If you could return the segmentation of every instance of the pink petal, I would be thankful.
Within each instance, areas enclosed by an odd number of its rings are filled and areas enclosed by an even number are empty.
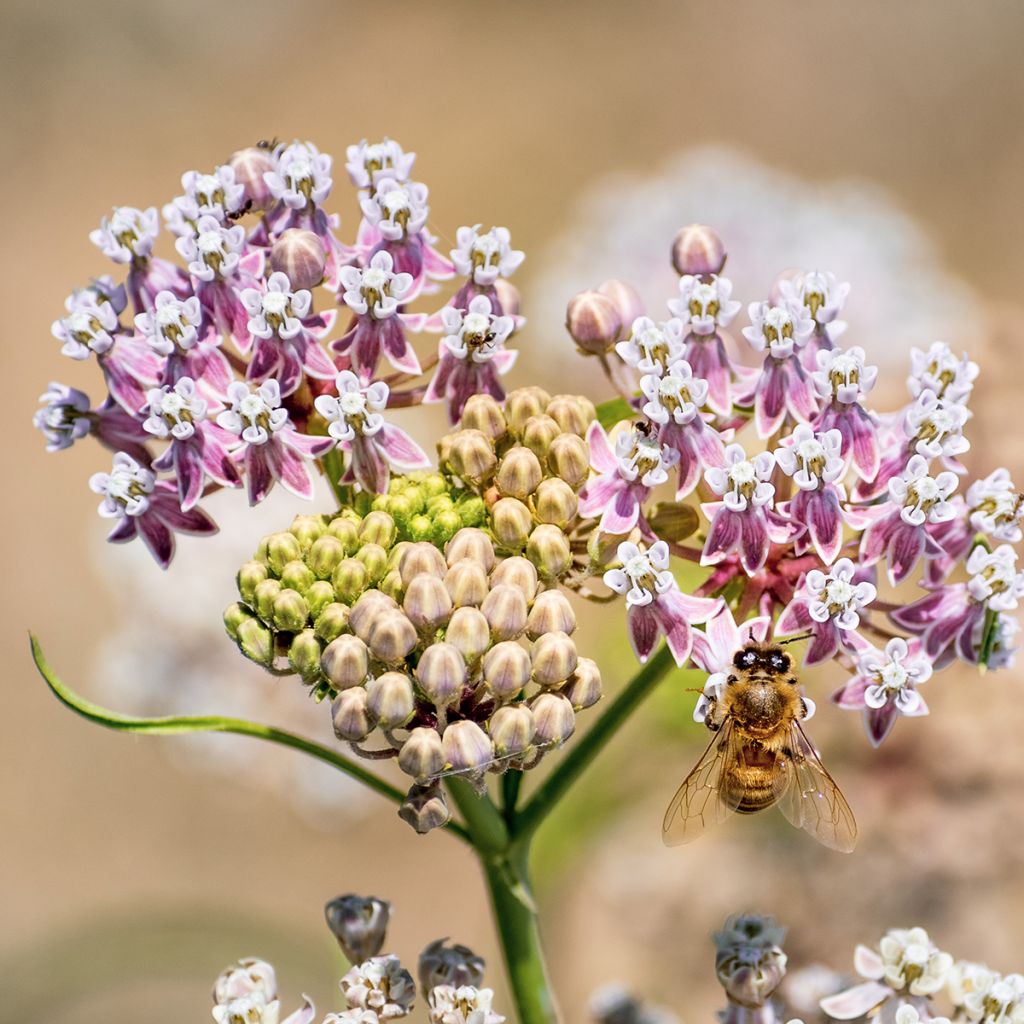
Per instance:
[[[784,609],[779,618],[775,630],[775,635],[783,637],[808,631],[814,624],[808,609],[808,601],[804,598],[796,598]]]
[[[588,429],[586,437],[589,447],[592,467],[599,473],[613,473],[617,471],[618,463],[609,443],[607,435],[600,423],[595,420]]]
[[[612,503],[606,507],[600,522],[600,529],[604,532],[615,534],[624,534],[630,532],[637,524],[640,513],[640,503],[636,495],[637,488],[633,486],[627,486],[617,493]],[[646,491],[646,487],[640,489]]]
[[[684,357],[691,367],[695,377],[705,379],[709,384],[708,407],[722,415],[728,415],[732,410],[732,401],[730,377],[730,365],[721,337],[717,334],[709,338],[701,339],[694,335],[688,336]]]
[[[763,515],[748,509],[746,512],[737,514],[740,519],[741,531],[741,543],[742,563],[748,574],[752,575],[762,567],[766,561],[769,549],[769,540],[767,527]]]
[[[638,659],[642,663],[646,662],[657,643],[660,630],[658,621],[652,605],[630,607],[627,613],[627,624],[631,645]]]
[[[249,505],[254,506],[261,502],[272,490],[275,482],[275,478],[263,449],[268,446],[250,446],[246,449],[244,459]]]
[[[863,1016],[893,995],[892,989],[875,981],[869,981],[833,996],[821,1000],[820,1006],[828,1016],[838,1020],[853,1020]]]
[[[715,514],[711,524],[708,537],[701,558],[701,563],[705,565],[717,563],[739,545],[742,529],[740,519],[742,514],[733,512],[723,505]]]
[[[786,375],[782,366],[770,356],[765,359],[755,398],[755,418],[758,435],[763,439],[769,437],[777,431],[785,415],[786,407]]]
[[[865,726],[869,740],[873,746],[877,748],[891,731],[900,713],[891,699],[879,709],[870,708],[865,711]]]
[[[925,535],[923,529],[900,522],[900,527],[894,531],[891,539],[889,553],[889,578],[893,585],[897,585],[909,576],[920,560],[925,544]]]
[[[404,470],[411,470],[429,467],[430,461],[427,455],[413,440],[406,432],[389,424],[385,424],[378,435],[382,447],[389,461],[395,466]]]

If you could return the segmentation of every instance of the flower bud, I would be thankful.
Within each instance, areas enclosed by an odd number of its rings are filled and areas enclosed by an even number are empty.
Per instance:
[[[273,196],[264,179],[264,174],[275,171],[275,164],[271,151],[265,148],[253,146],[238,151],[232,154],[228,162],[234,173],[236,182],[244,187],[245,200],[251,203],[254,210],[266,210],[274,203]]]
[[[390,549],[388,559],[388,570],[391,571],[399,568],[402,557],[407,550],[412,547],[412,543],[408,541],[399,541]]]
[[[531,653],[533,677],[542,686],[548,687],[560,684],[569,678],[577,667],[577,651],[574,641],[563,631],[554,631],[541,636],[534,642]]]
[[[245,563],[239,568],[236,578],[238,591],[243,601],[250,607],[254,607],[254,596],[256,587],[269,577],[268,567],[259,561],[250,561]]]
[[[307,552],[313,543],[325,533],[325,524],[322,516],[316,515],[296,515],[287,530],[299,541],[302,552]]]
[[[294,590],[304,595],[315,579],[314,575],[303,561],[295,560],[286,565],[281,575],[281,582],[283,587]]]
[[[273,271],[283,273],[287,276],[293,290],[309,290],[315,288],[323,280],[326,261],[324,247],[319,237],[312,231],[292,228],[284,231],[273,245],[270,252],[270,266]]]
[[[492,441],[497,441],[506,434],[506,426],[504,414],[500,404],[491,396],[486,394],[475,394],[470,397],[464,406],[460,422],[463,428],[480,431]]]
[[[296,632],[304,628],[309,616],[309,607],[302,595],[293,589],[281,589],[274,601],[273,610],[273,625],[275,629],[284,632]]]
[[[301,558],[302,552],[299,540],[292,534],[288,532],[279,532],[270,536],[267,540],[267,556],[270,569],[276,576],[280,576],[288,562]]]
[[[318,579],[325,580],[330,579],[336,567],[345,557],[346,551],[345,546],[337,537],[327,534],[313,542],[306,555],[306,564]]]
[[[370,628],[368,645],[374,656],[387,665],[399,664],[415,647],[417,642],[416,628],[405,615],[398,611],[391,611],[377,617]]]
[[[314,682],[320,675],[321,647],[313,629],[305,629],[294,637],[290,646],[288,655],[290,667],[306,682]]]
[[[355,558],[365,566],[367,571],[369,582],[372,586],[381,580],[386,572],[388,553],[383,547],[375,543],[366,543],[356,553]]]
[[[371,511],[363,520],[358,530],[358,537],[362,544],[377,544],[384,548],[388,548],[395,542],[397,531],[394,520],[389,514],[383,511]]]
[[[424,786],[414,786],[410,788],[405,802],[398,811],[399,817],[414,828],[417,833],[424,834],[436,828],[443,827],[451,817],[444,794],[437,782]]]
[[[525,703],[514,703],[498,708],[490,718],[489,729],[496,756],[503,758],[523,754],[529,749],[533,741],[534,733],[533,713]]]
[[[457,510],[453,507],[433,513],[434,519],[434,528],[430,538],[437,544],[445,544],[463,525],[462,518]]]
[[[250,618],[237,625],[237,642],[242,653],[251,660],[266,667],[270,667],[274,657],[274,646],[272,634],[268,628],[256,618]]]
[[[418,972],[421,988],[425,998],[435,988],[441,986],[451,986],[456,989],[463,986],[482,987],[485,967],[485,961],[465,946],[456,944],[446,945],[446,940],[440,939],[429,944],[420,955]]]
[[[437,707],[448,706],[460,702],[467,675],[466,665],[462,653],[452,642],[438,642],[428,647],[423,653],[415,669],[416,678],[425,696]]]
[[[491,509],[491,523],[496,539],[500,546],[510,551],[521,551],[525,546],[534,525],[532,514],[527,506],[517,498],[505,497],[498,500]]]
[[[345,554],[351,553],[358,548],[358,525],[346,516],[338,516],[327,525],[327,534],[335,538],[342,543]]]
[[[407,532],[412,541],[419,543],[431,543],[434,533],[434,521],[429,515],[421,514],[412,517],[407,524]]]
[[[400,751],[398,761],[399,766],[402,771],[422,783],[438,775],[444,768],[445,760],[440,736],[434,728],[418,727],[411,730]]]
[[[643,315],[645,311],[644,303],[636,290],[631,285],[618,279],[609,279],[598,286],[597,291],[612,301],[620,315],[622,326],[622,331],[619,340],[626,336],[635,319]]]
[[[542,523],[552,524],[564,530],[576,515],[578,503],[577,494],[569,484],[558,478],[549,478],[542,481],[534,495],[534,508],[537,519]]]
[[[444,582],[454,607],[479,606],[487,595],[489,587],[486,571],[480,563],[467,557],[453,563],[445,576]]]
[[[233,640],[237,640],[239,627],[244,622],[254,617],[251,610],[244,604],[236,602],[227,607],[223,614],[223,622],[228,636]]]
[[[547,458],[548,465],[553,472],[575,490],[579,490],[588,479],[590,472],[590,459],[589,448],[584,438],[572,433],[562,433],[551,444]]]
[[[575,730],[575,715],[571,704],[565,696],[551,692],[542,692],[533,699],[530,704],[534,723],[534,743],[540,745],[557,745],[568,739]]]
[[[222,1005],[237,999],[244,999],[251,996],[261,996],[265,1005],[273,1002],[277,996],[277,983],[274,968],[270,964],[255,958],[245,958],[221,972],[214,984],[212,995],[215,1004]]]
[[[426,542],[418,542],[409,546],[403,554],[399,563],[399,568],[403,584],[407,587],[413,578],[421,574],[429,574],[441,579],[445,576],[448,566],[443,555],[434,545]]]
[[[332,703],[333,726],[336,735],[339,739],[355,742],[366,738],[374,727],[367,708],[367,692],[362,686],[355,686],[341,691]]]
[[[473,429],[464,429],[452,434],[448,456],[448,461],[456,475],[469,482],[479,484],[490,478],[494,471],[497,461],[492,442],[482,431]]]
[[[316,618],[313,632],[324,642],[329,643],[349,630],[350,609],[344,604],[334,602],[326,605]]]
[[[672,263],[677,273],[681,276],[685,275],[704,276],[719,274],[723,269],[727,256],[722,240],[714,230],[704,225],[692,224],[680,229],[673,242],[671,252]]]
[[[384,594],[398,602],[402,601],[404,594],[404,587],[400,572],[397,568],[389,571],[380,582],[378,586],[380,591]]]
[[[364,642],[351,634],[342,634],[327,644],[320,659],[320,667],[323,673],[335,688],[339,690],[362,685],[366,678],[369,670],[369,660],[367,648]]]
[[[364,897],[350,894],[337,897],[325,905],[325,916],[328,927],[337,940],[347,960],[354,965],[360,964],[380,953],[384,943],[390,916],[390,905],[387,901],[372,897]]]
[[[527,546],[527,555],[537,568],[540,575],[547,579],[555,579],[565,573],[571,565],[572,557],[569,540],[565,533],[557,527],[549,524],[544,524],[536,527],[531,534]]]
[[[491,740],[478,724],[470,720],[461,720],[448,724],[442,736],[442,745],[447,769],[453,771],[481,771],[493,761],[494,754]]]
[[[487,620],[479,609],[472,607],[462,607],[454,610],[445,633],[445,640],[458,649],[467,664],[474,664],[491,645],[490,628]]]
[[[483,499],[477,495],[469,494],[460,498],[456,506],[462,525],[466,527],[474,527],[481,526],[486,522],[487,506]]]
[[[377,590],[365,591],[352,607],[349,621],[352,631],[366,641],[370,634],[375,620],[384,612],[397,610],[398,606],[396,601]]]
[[[503,314],[509,316],[516,316],[520,313],[521,303],[519,289],[506,278],[500,277],[494,283],[494,289]]]
[[[407,724],[415,713],[415,699],[412,683],[408,676],[401,672],[386,672],[367,683],[368,709],[382,727],[388,729],[398,728]]]
[[[421,574],[412,579],[406,587],[403,608],[407,617],[419,631],[430,631],[436,629],[448,620],[452,610],[452,600],[443,581],[431,574]]]
[[[564,432],[584,436],[590,424],[596,417],[596,410],[592,403],[584,396],[568,395],[558,395],[553,397],[547,408],[547,415],[556,421]]]
[[[597,355],[607,353],[623,333],[623,324],[620,311],[611,299],[595,290],[588,290],[579,293],[569,301],[566,312],[566,328],[578,347],[585,353]]]
[[[514,641],[504,641],[497,644],[486,653],[483,660],[483,672],[484,680],[490,692],[500,699],[509,699],[517,695],[530,681],[532,669],[530,655],[522,646]]]
[[[262,620],[269,625],[273,623],[273,616],[274,602],[282,589],[280,581],[275,579],[266,579],[257,585],[254,592],[254,609]]]
[[[369,574],[365,565],[355,557],[349,557],[339,562],[332,574],[331,581],[338,599],[351,604],[359,597],[366,588],[369,582]]]
[[[698,515],[694,507],[674,502],[661,502],[656,504],[648,517],[648,523],[658,538],[673,542],[681,542],[695,533],[700,525]]]
[[[534,492],[543,477],[543,471],[537,456],[527,447],[517,446],[510,449],[503,457],[494,482],[503,496],[509,496],[524,500]]]
[[[544,413],[551,396],[540,387],[532,386],[515,390],[507,395],[505,407],[506,422],[517,436],[521,434],[526,422],[530,417]]]
[[[492,588],[501,584],[512,585],[522,592],[528,604],[533,601],[537,592],[538,582],[537,568],[527,558],[520,556],[504,559],[491,573],[490,581]]]
[[[540,414],[527,420],[522,432],[522,443],[532,451],[541,460],[545,459],[551,443],[562,431],[557,422],[546,414]]]
[[[509,640],[518,637],[525,630],[528,612],[526,599],[521,590],[508,584],[499,584],[490,591],[480,609],[483,613],[490,627],[492,636],[498,640]]]
[[[764,1007],[785,977],[787,957],[778,945],[760,945],[743,943],[731,946],[720,947],[716,955],[716,974],[731,1003],[755,1010]]]
[[[568,699],[576,711],[591,707],[602,697],[602,683],[600,671],[596,663],[590,658],[578,658],[576,669],[560,692]]]
[[[332,584],[325,580],[318,580],[313,582],[305,592],[304,596],[309,607],[310,619],[315,622],[323,610],[330,604],[334,602],[335,596]]]
[[[575,630],[577,623],[574,611],[567,597],[559,590],[552,589],[537,595],[529,614],[527,622],[527,635],[533,641],[545,634],[556,632],[571,634]]]
[[[481,564],[486,572],[490,572],[495,562],[495,556],[491,539],[483,530],[475,528],[463,528],[450,540],[445,549],[446,565],[451,566],[457,561],[468,558]]]

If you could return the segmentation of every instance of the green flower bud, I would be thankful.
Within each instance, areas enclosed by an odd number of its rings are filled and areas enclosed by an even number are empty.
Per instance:
[[[530,747],[533,739],[534,729],[532,712],[524,703],[502,706],[494,712],[489,723],[489,730],[496,757],[504,758],[525,753]]]
[[[326,526],[323,517],[318,515],[296,515],[287,531],[295,536],[299,543],[302,552],[306,552],[315,541],[324,534]]]
[[[428,700],[437,707],[447,706],[458,703],[461,699],[467,676],[467,670],[464,658],[458,648],[450,642],[440,642],[431,645],[423,653],[416,667],[415,673],[417,681]]]
[[[490,591],[480,609],[488,622],[492,636],[497,640],[509,640],[520,636],[525,630],[528,615],[527,602],[521,590],[508,584],[499,584]]]
[[[404,596],[404,586],[400,572],[396,567],[387,572],[378,585],[380,591],[393,599],[397,602],[401,602]]]
[[[447,571],[447,564],[441,553],[434,545],[424,542],[419,542],[411,545],[404,552],[399,563],[399,568],[404,585],[407,587],[413,578],[422,574],[430,574],[442,580]]]
[[[386,510],[398,525],[405,525],[418,512],[417,503],[410,494],[402,493],[388,497]]]
[[[553,472],[575,490],[579,490],[588,479],[590,471],[590,462],[589,447],[583,438],[571,433],[563,433],[554,439],[548,452],[547,462]]]
[[[309,618],[309,606],[301,594],[297,591],[285,588],[281,590],[273,602],[273,625],[275,629],[285,632],[298,632],[304,628]]]
[[[418,727],[411,730],[399,753],[398,763],[401,770],[421,783],[425,783],[443,771],[445,762],[441,738],[434,728]]]
[[[468,495],[458,501],[456,508],[459,514],[462,526],[467,527],[481,526],[486,521],[487,509],[486,504],[481,497],[473,495]]]
[[[297,591],[304,595],[315,580],[314,574],[303,561],[296,560],[288,563],[281,574],[281,582],[283,587]]]
[[[428,498],[448,492],[449,484],[441,474],[436,472],[426,472],[421,474],[419,473],[414,474],[419,487]]]
[[[371,590],[364,593],[352,607],[349,621],[352,631],[365,641],[367,641],[375,619],[385,612],[397,610],[398,606],[395,600],[377,590]]]
[[[412,683],[408,676],[400,672],[387,672],[370,681],[367,685],[367,706],[370,712],[383,728],[390,729],[402,727],[410,721],[415,712],[415,699]]]
[[[387,569],[390,571],[399,568],[401,559],[404,554],[412,545],[410,541],[400,541],[389,550]]]
[[[602,681],[600,671],[596,663],[588,658],[579,658],[574,672],[560,691],[570,702],[575,710],[579,711],[593,706],[602,697]]]
[[[667,541],[679,543],[696,533],[699,526],[699,519],[696,509],[691,506],[674,502],[661,502],[656,504],[648,518],[649,525],[658,537]]]
[[[319,677],[320,671],[321,649],[320,642],[312,629],[305,629],[294,637],[290,646],[288,655],[290,667],[307,683],[313,682]]]
[[[459,650],[467,664],[475,664],[491,644],[490,629],[487,619],[479,609],[472,607],[461,607],[454,610],[445,633],[445,640]]]
[[[353,742],[365,739],[373,729],[373,722],[367,707],[368,699],[366,689],[357,686],[341,691],[332,704],[333,725],[336,736],[340,739]]]
[[[554,631],[541,636],[534,642],[531,653],[533,677],[540,685],[546,687],[557,686],[570,677],[577,667],[577,651],[574,641],[563,631]]]
[[[436,629],[448,621],[452,608],[452,600],[443,581],[431,574],[423,573],[411,579],[405,589],[403,604],[404,613],[418,630],[428,632]]]
[[[471,528],[463,528],[454,535],[445,548],[446,567],[462,559],[468,558],[478,562],[483,566],[486,572],[490,572],[495,562],[495,555],[491,539],[483,530]]]
[[[426,786],[414,786],[410,788],[406,800],[399,809],[398,814],[401,819],[413,827],[418,834],[425,834],[436,828],[443,827],[449,820],[450,814],[444,794],[439,784],[435,782]]]
[[[268,566],[269,563],[267,552],[270,536],[268,535],[261,538],[252,558]]]
[[[379,615],[374,621],[369,632],[368,646],[375,657],[386,665],[395,665],[403,661],[408,654],[415,648],[418,639],[416,629],[407,616],[396,610]]]
[[[490,738],[478,724],[470,720],[461,720],[448,724],[442,736],[442,745],[446,764],[451,771],[482,771],[494,760],[494,751]]]
[[[506,422],[501,406],[492,396],[484,394],[475,394],[468,399],[463,409],[461,420],[462,427],[479,431],[493,441],[501,440],[506,431]]]
[[[299,540],[292,534],[287,531],[270,535],[267,542],[267,552],[268,562],[271,570],[276,576],[280,576],[288,562],[301,558],[302,552]]]
[[[566,329],[581,351],[587,354],[600,355],[607,354],[623,332],[622,317],[614,302],[600,292],[590,290],[579,293],[570,300],[566,312]]]
[[[434,523],[432,518],[427,515],[421,514],[415,516],[409,521],[407,529],[408,535],[413,542],[430,542],[433,536],[434,530]]]
[[[366,516],[361,525],[358,532],[359,540],[364,544],[377,544],[384,548],[390,547],[396,539],[397,532],[393,518],[385,512],[379,512],[375,511]]]
[[[305,592],[304,596],[309,607],[310,619],[315,622],[323,610],[335,600],[335,594],[332,586],[327,580],[318,580],[313,582]]]
[[[521,556],[517,556],[504,560],[495,567],[490,576],[491,588],[503,584],[514,586],[522,592],[528,604],[534,600],[538,586],[538,577],[536,568],[528,559]]]
[[[373,497],[370,509],[367,511],[379,511],[388,512],[388,508],[390,501],[389,495],[385,494],[381,494]]]
[[[541,745],[556,745],[562,743],[570,737],[575,729],[575,714],[569,700],[560,693],[542,692],[530,702],[534,725],[534,743]]]
[[[537,518],[541,523],[552,524],[564,531],[576,515],[578,503],[576,492],[563,480],[556,478],[542,480],[534,495],[534,510]]]
[[[366,588],[369,582],[369,574],[365,565],[356,558],[344,558],[336,567],[332,575],[332,582],[336,595],[341,601],[352,603]]]
[[[366,567],[370,584],[376,584],[384,576],[387,567],[388,553],[382,546],[374,543],[366,543],[354,556]]]
[[[444,584],[455,607],[472,606],[479,606],[485,598],[489,590],[489,585],[486,572],[480,563],[470,558],[464,558],[453,563],[445,575]]]
[[[230,638],[237,641],[239,628],[242,623],[254,617],[250,609],[239,602],[235,602],[227,607],[223,614],[223,622],[227,633]]]
[[[478,430],[461,430],[452,435],[447,460],[458,477],[479,486],[491,478],[497,464],[497,460],[492,443],[486,434]]]
[[[530,536],[527,546],[527,555],[537,568],[540,575],[546,579],[556,579],[565,573],[571,565],[572,557],[569,540],[565,533],[554,525],[544,524],[536,527]]]
[[[430,516],[435,516],[443,512],[451,510],[455,508],[455,502],[448,493],[434,496],[426,503],[426,511]]]
[[[318,579],[329,580],[339,563],[345,558],[346,548],[342,541],[330,534],[326,534],[314,542],[306,554],[306,564]]]
[[[591,422],[596,418],[596,411],[592,403],[585,396],[559,395],[553,398],[547,409],[547,415],[556,421],[563,432],[574,434],[583,438]]]
[[[239,569],[236,578],[239,593],[243,601],[251,607],[255,605],[255,590],[258,585],[269,577],[267,565],[255,560],[244,563]]]
[[[517,436],[521,435],[527,421],[530,417],[544,413],[550,400],[550,395],[540,387],[532,386],[511,391],[507,396],[505,406],[505,416],[507,424]]]
[[[344,516],[339,516],[330,521],[327,527],[327,535],[333,536],[342,543],[345,555],[352,553],[358,547],[358,528],[356,523]]]
[[[545,634],[556,632],[571,634],[576,628],[577,623],[574,611],[567,597],[561,591],[553,589],[538,594],[529,613],[527,624],[527,635],[533,641]]]
[[[514,641],[504,641],[497,644],[486,653],[483,660],[483,678],[490,692],[500,699],[505,700],[515,697],[530,682],[532,670],[530,656],[524,648]]]
[[[453,507],[434,514],[434,527],[431,538],[436,544],[443,545],[463,526],[462,518],[457,510]]]
[[[349,623],[350,609],[346,605],[339,603],[328,603],[316,617],[314,629],[317,636],[325,642],[329,643],[349,630]]]
[[[597,575],[612,562],[617,559],[617,550],[622,538],[618,536],[604,533],[594,528],[587,542],[587,551],[591,564],[591,573]]]
[[[256,618],[250,618],[240,623],[237,628],[237,642],[242,653],[251,660],[266,667],[270,668],[274,657],[274,646],[273,637],[269,629]]]
[[[552,442],[562,431],[557,422],[546,414],[540,414],[527,420],[522,433],[522,443],[532,451],[541,460],[545,459]]]
[[[274,610],[274,603],[283,588],[277,579],[267,579],[256,586],[254,594],[254,608],[261,619],[268,625],[272,623]]]
[[[532,514],[527,506],[517,498],[505,497],[499,499],[491,508],[491,524],[497,542],[504,548],[511,551],[521,551],[525,546],[534,525]]]
[[[369,671],[369,656],[366,645],[357,637],[350,635],[341,635],[329,643],[323,651],[319,662],[321,671],[336,689],[341,690],[363,685]]]
[[[518,498],[523,501],[534,492],[543,477],[543,470],[537,456],[528,448],[521,446],[512,447],[503,457],[495,479],[495,484],[502,495]]]

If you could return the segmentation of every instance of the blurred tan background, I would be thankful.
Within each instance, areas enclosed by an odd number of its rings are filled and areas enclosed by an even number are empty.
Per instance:
[[[972,469],[985,472],[1002,461],[1022,476],[1018,410],[1022,353],[1024,88],[1019,55],[1024,9],[1015,2],[819,2],[480,3],[216,2],[136,3],[3,0],[0,96],[5,109],[3,427],[6,488],[2,631],[8,662],[0,727],[3,930],[0,934],[0,1021],[79,1024],[208,1020],[207,984],[227,961],[256,953],[277,963],[286,1011],[308,990],[323,1010],[334,1007],[339,960],[320,921],[323,901],[341,891],[374,892],[397,904],[391,946],[409,960],[428,939],[448,934],[488,955],[500,1004],[508,1006],[482,891],[467,853],[440,834],[418,841],[388,807],[357,794],[296,810],[285,785],[240,780],[260,750],[238,754],[238,772],[208,771],[178,741],[110,735],[60,709],[30,667],[25,630],[35,628],[64,678],[98,697],[97,651],[109,648],[127,604],[115,590],[147,594],[147,621],[133,620],[133,644],[189,642],[171,608],[161,611],[161,574],[143,560],[100,549],[103,530],[86,479],[109,460],[94,446],[47,457],[30,421],[37,396],[53,378],[99,393],[97,377],[60,356],[48,329],[71,288],[108,269],[86,236],[113,204],[158,205],[176,194],[182,170],[213,167],[234,149],[268,136],[310,138],[337,159],[331,209],[343,212],[342,238],[351,240],[356,210],[341,167],[346,143],[388,134],[419,154],[415,173],[432,187],[432,224],[451,238],[459,223],[506,223],[529,258],[517,279],[529,316],[531,290],[540,292],[582,195],[610,175],[630,188],[693,147],[723,143],[812,187],[840,179],[888,201],[921,226],[933,257],[977,307],[969,329],[984,374],[974,402]],[[863,839],[854,857],[832,857],[770,820],[740,822],[684,851],[661,848],[660,812],[701,744],[679,679],[664,687],[544,835],[536,866],[555,983],[570,1022],[583,1021],[589,992],[618,978],[696,1022],[717,1006],[708,933],[732,910],[767,910],[794,927],[789,949],[795,964],[821,958],[847,969],[855,942],[873,942],[886,926],[923,923],[944,947],[1004,970],[1024,969],[1024,817],[1020,669],[989,679],[949,672],[928,685],[931,718],[899,724],[881,754],[872,754],[855,717],[821,706],[814,733],[859,814]],[[557,316],[530,322],[513,382],[557,387],[564,336]],[[631,669],[618,606],[596,613],[583,627],[614,689]],[[193,710],[232,710],[219,674],[186,683]],[[230,657],[227,671],[271,700],[272,683]],[[243,535],[206,542],[249,549],[269,524],[251,528],[241,516]],[[654,258],[661,261],[678,223],[664,223]],[[889,339],[854,337],[878,360]],[[821,699],[837,681],[818,677],[809,687]],[[144,691],[148,672],[142,657],[131,681]],[[643,267],[622,265],[622,277],[642,277]]]

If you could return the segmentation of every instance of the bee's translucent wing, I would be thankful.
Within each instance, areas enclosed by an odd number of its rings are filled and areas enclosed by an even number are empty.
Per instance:
[[[736,810],[742,798],[742,790],[727,784],[727,767],[738,760],[740,755],[739,739],[731,718],[727,717],[721,728],[714,736],[701,758],[674,796],[666,811],[663,823],[663,840],[666,845],[677,845],[693,841],[711,825],[719,823]]]
[[[788,821],[797,827],[805,830],[827,847],[843,852],[850,852],[856,846],[857,828],[853,813],[837,785],[822,764],[799,722],[794,722],[790,731],[790,753],[780,774],[777,787],[777,804]]]

